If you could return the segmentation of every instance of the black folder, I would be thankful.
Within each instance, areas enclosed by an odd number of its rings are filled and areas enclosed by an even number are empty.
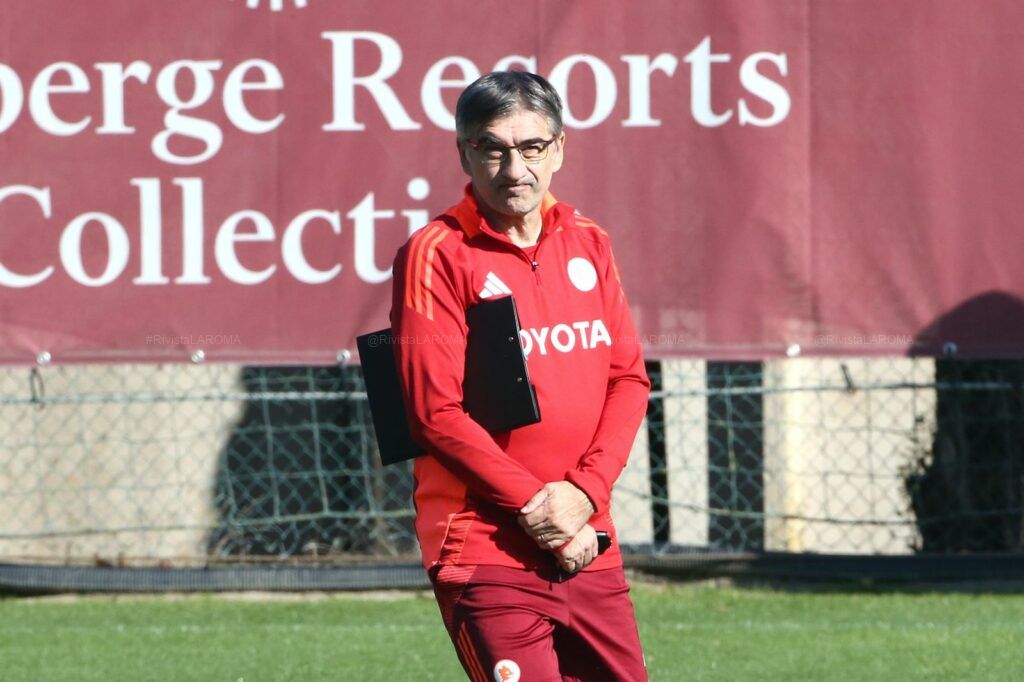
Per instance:
[[[492,434],[539,422],[540,414],[535,390],[530,382],[526,362],[519,339],[520,326],[513,296],[482,301],[466,311],[468,332],[463,389],[463,406],[468,415]],[[382,463],[391,464],[424,454],[424,450],[411,437],[392,347],[394,341],[389,328],[357,337],[357,345],[363,369],[368,399]]]

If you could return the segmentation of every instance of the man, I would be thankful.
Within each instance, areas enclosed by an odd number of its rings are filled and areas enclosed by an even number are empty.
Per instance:
[[[443,617],[466,673],[472,681],[645,680],[647,676],[609,508],[612,485],[622,469],[646,409],[650,385],[606,232],[547,192],[553,175],[562,165],[565,147],[560,98],[545,79],[525,72],[499,72],[484,76],[466,88],[456,107],[457,145],[461,166],[470,179],[463,199],[411,237],[395,258],[392,321],[396,356],[414,437],[429,453],[415,462],[416,530]],[[462,409],[467,309],[483,300],[513,293],[542,419],[538,424],[490,435]],[[612,548],[599,556],[596,529],[610,533]]]

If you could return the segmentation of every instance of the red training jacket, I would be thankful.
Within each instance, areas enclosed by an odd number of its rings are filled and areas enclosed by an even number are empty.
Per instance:
[[[412,435],[429,453],[414,462],[416,527],[425,566],[490,564],[526,568],[551,565],[555,558],[534,543],[516,521],[519,510],[546,482],[569,480],[586,493],[597,509],[589,524],[616,537],[608,509],[612,486],[622,470],[647,406],[650,387],[640,345],[620,281],[606,231],[547,194],[542,205],[543,229],[537,246],[522,249],[487,225],[468,186],[463,200],[411,236],[396,256],[391,317],[396,360],[409,413]],[[540,406],[542,422],[492,436],[468,416],[461,405],[466,333],[465,310],[484,299],[514,293],[523,333],[521,339]],[[586,570],[597,570],[622,564],[617,541]]]

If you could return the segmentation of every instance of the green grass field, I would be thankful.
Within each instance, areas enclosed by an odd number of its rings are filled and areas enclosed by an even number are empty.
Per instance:
[[[211,596],[165,597],[99,597],[0,600],[0,680],[213,680],[255,682],[261,680],[463,680],[431,596],[424,593],[385,596],[315,595],[292,598],[246,599]],[[817,593],[635,584],[633,594],[652,680],[1024,680],[1024,595]]]

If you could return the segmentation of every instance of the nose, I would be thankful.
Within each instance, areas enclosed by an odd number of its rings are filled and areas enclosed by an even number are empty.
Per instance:
[[[525,161],[523,159],[520,152],[516,149],[509,149],[505,157],[502,161],[501,168],[502,175],[511,179],[518,179],[524,176],[527,170]]]

